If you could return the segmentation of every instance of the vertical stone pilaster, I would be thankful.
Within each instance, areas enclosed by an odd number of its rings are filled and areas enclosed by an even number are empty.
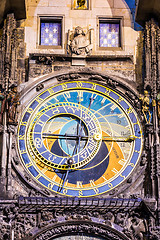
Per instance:
[[[148,152],[148,163],[149,161],[148,168],[148,172],[150,175],[152,189],[151,192],[151,196],[156,199],[157,203],[157,214],[159,211],[159,207],[160,195],[159,191],[160,187],[160,180],[159,157],[160,159],[159,150],[159,128],[158,124],[159,118],[158,107],[157,96],[160,91],[160,85],[159,81],[160,73],[160,29],[156,22],[152,18],[150,21],[146,22],[144,34],[144,46],[145,54],[144,63],[145,67],[144,86],[144,90],[149,89],[152,102],[151,101],[152,115],[152,121],[153,129],[152,136],[150,140]]]
[[[3,29],[0,38],[0,83],[2,87],[3,94],[6,96],[5,101],[5,106],[3,110],[3,120],[1,124],[3,129],[3,133],[1,135],[1,143],[2,141],[1,147],[2,151],[0,162],[0,170],[1,168],[0,177],[0,191],[3,192],[2,196],[6,194],[7,191],[11,193],[11,165],[12,153],[11,155],[12,149],[12,128],[15,126],[9,123],[9,116],[8,112],[11,111],[11,106],[13,99],[12,100],[14,94],[12,90],[13,90],[13,86],[17,87],[17,83],[25,82],[25,58],[24,29],[22,28],[17,28],[17,22],[15,18],[13,13],[8,15],[4,21]],[[20,72],[20,74],[17,73]]]

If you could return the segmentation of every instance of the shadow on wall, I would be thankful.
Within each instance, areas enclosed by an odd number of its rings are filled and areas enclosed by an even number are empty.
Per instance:
[[[14,15],[17,20],[23,19],[26,18],[26,11],[25,4],[25,0],[11,0],[13,1],[7,0],[3,0],[3,1],[1,0],[0,3],[0,27],[3,23],[3,20],[6,18],[7,14],[15,12],[14,13]]]

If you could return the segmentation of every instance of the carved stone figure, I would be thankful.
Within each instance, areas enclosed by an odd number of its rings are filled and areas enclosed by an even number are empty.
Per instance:
[[[3,120],[3,115],[5,108],[6,99],[4,91],[2,87],[2,85],[0,85],[0,124],[2,124]]]
[[[5,217],[6,215],[7,220],[9,223],[18,216],[18,207],[15,206],[15,204],[11,204],[10,206],[5,207],[4,212]]]
[[[43,89],[44,87],[45,86],[41,83],[37,85],[36,90],[37,92]]]
[[[144,96],[140,96],[140,100],[142,100],[142,111],[146,122],[148,125],[151,121],[151,115],[149,106],[150,102],[149,94],[148,91],[145,90],[144,92]]]
[[[118,213],[117,213],[115,221],[116,224],[123,228],[124,228],[126,219],[126,213],[124,212],[120,212]]]
[[[91,53],[92,49],[92,45],[87,37],[88,33],[86,35],[83,30],[80,26],[77,26],[75,29],[74,36],[73,40],[69,43],[72,54],[81,55],[85,56],[86,55]]]
[[[160,119],[160,91],[157,96],[157,106],[158,116],[159,121]]]
[[[147,232],[146,231],[145,224],[144,225],[144,220],[140,219],[139,218],[135,216],[132,220],[132,227],[131,227],[133,231],[133,234],[136,239],[142,240],[144,239],[143,237],[143,233]]]
[[[17,93],[17,85],[13,84],[12,84],[10,88],[11,89],[8,95],[7,102],[8,100],[8,123],[12,124],[16,124],[17,122],[17,116],[16,112],[17,108],[17,105],[19,105],[19,97]]]

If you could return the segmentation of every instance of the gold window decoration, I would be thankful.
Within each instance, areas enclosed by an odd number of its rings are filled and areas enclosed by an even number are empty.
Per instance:
[[[90,9],[89,8],[89,0],[73,0],[73,9],[84,10]]]

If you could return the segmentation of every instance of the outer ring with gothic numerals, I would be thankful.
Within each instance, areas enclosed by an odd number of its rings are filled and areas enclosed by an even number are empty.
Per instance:
[[[71,81],[56,85],[45,90],[32,100],[25,111],[19,124],[18,131],[18,144],[19,154],[26,169],[38,183],[54,192],[68,196],[86,197],[99,195],[109,191],[123,182],[132,172],[139,160],[142,151],[143,143],[141,124],[135,111],[125,98],[107,87],[96,83],[84,81],[75,82]],[[69,166],[67,162],[71,157],[73,162]]]

